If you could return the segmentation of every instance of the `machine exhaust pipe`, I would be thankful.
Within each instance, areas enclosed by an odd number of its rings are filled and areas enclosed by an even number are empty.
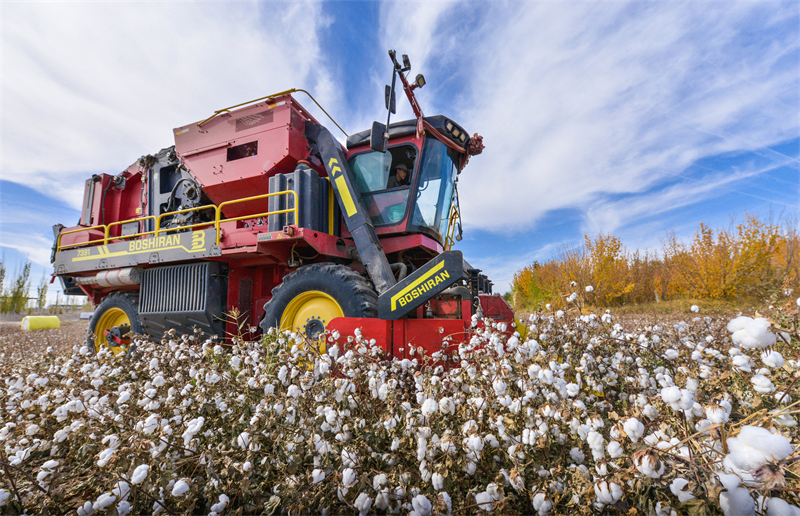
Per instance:
[[[142,268],[137,267],[124,268],[98,272],[95,276],[81,277],[73,278],[78,285],[97,285],[101,287],[114,287],[135,285],[140,284]]]

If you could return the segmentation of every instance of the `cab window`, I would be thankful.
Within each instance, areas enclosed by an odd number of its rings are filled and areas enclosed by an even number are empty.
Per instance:
[[[383,226],[397,224],[404,219],[408,203],[408,194],[416,163],[417,151],[413,145],[401,145],[390,149],[385,153],[371,151],[355,155],[348,161],[355,178],[355,186],[360,193],[362,202],[370,216],[373,226]],[[405,181],[399,180],[396,176],[396,167],[402,164],[409,170]]]

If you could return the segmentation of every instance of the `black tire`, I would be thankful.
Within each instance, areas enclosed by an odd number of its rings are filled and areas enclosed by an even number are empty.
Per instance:
[[[345,317],[377,318],[378,314],[378,297],[371,283],[355,271],[345,266],[331,263],[318,263],[300,267],[296,271],[285,276],[281,284],[272,290],[272,299],[265,304],[265,314],[259,325],[265,333],[272,327],[280,329],[281,320],[290,303],[302,295],[316,290],[328,295],[337,303]],[[314,338],[321,328],[305,328],[306,334]],[[324,327],[330,321],[322,321]]]
[[[96,353],[101,345],[107,345],[105,335],[97,335],[98,324],[102,322],[105,315],[112,311],[121,310],[127,317],[130,330],[133,334],[142,334],[144,328],[139,315],[138,304],[138,292],[114,292],[106,297],[95,310],[89,325],[89,330],[90,336],[88,340],[89,347]],[[128,355],[132,353],[134,346],[132,344],[127,350]],[[96,338],[92,339],[91,334],[94,334]]]

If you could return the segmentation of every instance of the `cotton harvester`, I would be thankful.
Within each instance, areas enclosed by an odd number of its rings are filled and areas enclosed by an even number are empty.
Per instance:
[[[454,343],[465,341],[475,314],[508,324],[508,332],[513,332],[514,314],[502,297],[492,294],[489,280],[465,262],[460,251],[450,250],[461,229],[456,182],[470,156],[482,152],[481,136],[469,136],[460,125],[443,115],[424,117],[413,91],[426,83],[422,74],[409,84],[410,63],[404,54],[402,66],[390,50],[393,67],[392,86],[386,86],[387,124],[374,123],[372,129],[348,136],[345,148],[291,95],[305,90],[291,90],[214,112],[210,118],[174,129],[175,145],[143,157],[118,175],[100,174],[86,180],[81,219],[76,227],[56,226],[52,261],[67,293],[87,295],[95,308],[90,324],[95,346],[106,345],[117,353],[128,344],[132,332],[160,337],[169,329],[188,334],[195,328],[222,338],[243,326],[297,331],[314,340],[330,329],[349,336],[358,328],[391,355],[402,358],[413,344],[429,350],[440,349],[443,336],[451,336]],[[389,123],[395,108],[395,83],[398,76],[416,119]],[[408,169],[408,185],[395,176],[399,167]]]

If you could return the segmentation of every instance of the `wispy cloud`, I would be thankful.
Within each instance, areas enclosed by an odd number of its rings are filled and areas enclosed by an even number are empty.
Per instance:
[[[530,227],[550,210],[571,207],[587,210],[612,194],[639,194],[701,158],[735,150],[757,149],[798,136],[800,73],[798,69],[798,3],[541,3],[527,2],[481,5],[481,26],[458,40],[463,58],[458,64],[470,79],[466,97],[454,100],[465,126],[485,135],[486,151],[469,165],[462,180],[461,190],[466,226],[489,229]],[[435,49],[451,42],[452,34],[432,32],[420,46]],[[447,15],[467,17],[466,3],[447,11]],[[429,26],[442,26],[442,10],[430,14]]]
[[[2,23],[3,179],[29,185],[49,195],[69,199],[75,207],[81,205],[82,178],[99,171],[117,173],[142,155],[173,144],[171,128],[204,118],[215,109],[293,87],[313,88],[322,102],[329,105],[337,100],[328,71],[320,57],[319,30],[326,25],[319,3],[265,4],[254,2],[218,3],[46,3],[5,3]]]
[[[755,177],[786,165],[794,161],[785,159],[780,163],[766,167],[749,168],[744,170],[711,174],[696,180],[689,179],[666,187],[658,188],[646,193],[614,200],[602,199],[591,204],[586,211],[586,222],[583,229],[586,234],[612,233],[618,228],[646,218],[657,217],[664,213],[683,208],[710,198],[718,197],[730,192],[729,187],[745,179]],[[762,197],[760,200],[771,201]]]

